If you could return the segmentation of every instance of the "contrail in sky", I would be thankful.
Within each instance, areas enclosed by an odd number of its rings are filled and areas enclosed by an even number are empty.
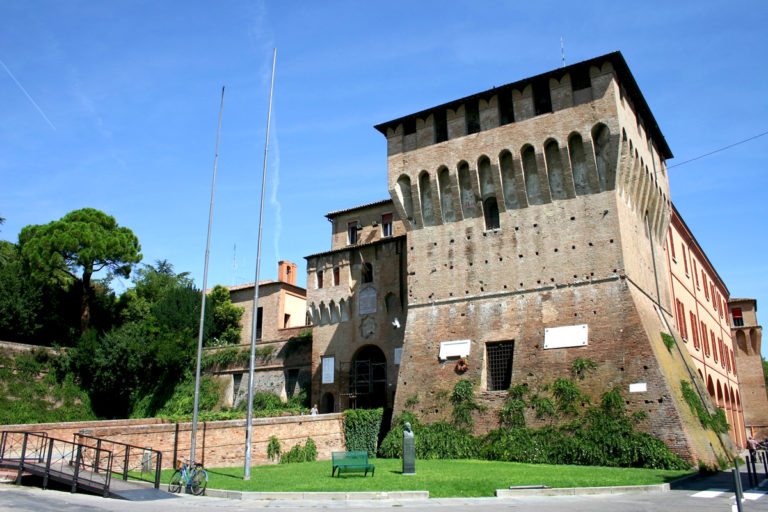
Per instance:
[[[273,161],[272,166],[274,170],[274,174],[270,198],[270,204],[275,207],[275,232],[274,237],[275,257],[280,261],[279,248],[279,241],[282,229],[281,205],[277,197],[279,182],[280,156],[278,139],[276,126],[277,122],[273,122],[272,140],[273,142]]]
[[[10,70],[1,59],[0,64],[4,69],[37,110],[49,125],[52,129],[56,130],[56,128],[39,106],[34,100],[31,96],[16,78]]]

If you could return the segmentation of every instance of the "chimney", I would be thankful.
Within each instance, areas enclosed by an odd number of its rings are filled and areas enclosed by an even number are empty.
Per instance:
[[[296,275],[297,265],[291,262],[287,261],[279,261],[278,264],[279,265],[278,272],[278,281],[293,285],[296,285]]]

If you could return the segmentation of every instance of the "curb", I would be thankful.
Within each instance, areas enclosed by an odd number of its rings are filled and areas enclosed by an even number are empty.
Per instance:
[[[206,496],[236,500],[253,501],[273,501],[277,500],[298,501],[338,501],[361,500],[429,500],[429,491],[397,491],[381,492],[377,491],[363,492],[256,492],[221,490],[208,488],[205,493]]]
[[[642,485],[630,486],[596,487],[548,488],[550,489],[497,489],[495,495],[499,498],[507,498],[529,496],[575,496],[605,494],[659,494],[671,491],[669,483],[664,484]]]

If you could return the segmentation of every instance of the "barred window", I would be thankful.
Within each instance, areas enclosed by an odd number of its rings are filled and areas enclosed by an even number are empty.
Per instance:
[[[514,340],[512,340],[486,344],[487,362],[487,387],[489,391],[503,391],[508,389],[510,385],[512,369],[513,359]]]

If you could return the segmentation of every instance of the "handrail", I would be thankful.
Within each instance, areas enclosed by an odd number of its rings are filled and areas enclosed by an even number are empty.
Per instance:
[[[140,475],[146,472],[155,474],[152,480],[145,479],[140,476],[132,475],[131,478],[139,480],[152,482],[155,489],[159,489],[160,483],[162,463],[162,451],[154,449],[87,435],[78,433],[73,434],[74,441],[97,450],[97,454],[104,449],[103,445],[107,444],[112,446],[115,458],[119,460],[122,454],[122,471],[114,471],[124,480],[128,479],[130,469],[131,451],[138,452],[142,454],[140,465]],[[149,459],[155,458],[154,471],[145,468],[148,466],[145,455],[148,451],[154,455],[149,457]],[[125,449],[121,452],[113,447],[121,447]]]
[[[100,450],[94,459],[91,447],[79,443],[53,438],[45,434],[20,431],[3,431],[0,443],[0,465],[17,468],[16,482],[20,483],[25,472],[43,476],[43,488],[46,488],[50,479],[71,483],[71,491],[75,492],[79,486],[102,491],[104,496],[108,496],[111,479],[113,454],[110,450]],[[98,471],[100,466],[107,472]]]

